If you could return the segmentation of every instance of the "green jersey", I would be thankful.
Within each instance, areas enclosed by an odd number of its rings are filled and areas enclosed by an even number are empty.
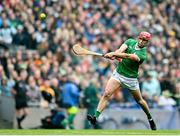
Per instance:
[[[135,39],[129,39],[124,42],[124,44],[128,45],[127,46],[127,50],[126,48],[125,53],[130,54],[134,54],[138,56],[139,60],[139,63],[138,61],[134,61],[126,58],[121,61],[123,62],[119,62],[116,68],[117,72],[122,75],[126,77],[132,78],[136,78],[138,77],[138,73],[139,65],[143,63],[144,60],[146,60],[146,47],[142,48],[143,49],[136,48],[137,42]]]

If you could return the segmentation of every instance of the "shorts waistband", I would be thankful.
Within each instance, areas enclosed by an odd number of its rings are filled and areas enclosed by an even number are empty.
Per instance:
[[[137,78],[132,78],[126,77],[120,74],[115,70],[115,71],[120,77],[130,81],[137,81]]]

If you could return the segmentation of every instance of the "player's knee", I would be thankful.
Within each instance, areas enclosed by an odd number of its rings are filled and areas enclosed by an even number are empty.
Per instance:
[[[103,95],[104,98],[106,99],[110,99],[111,95],[109,92],[105,92]]]
[[[146,102],[142,99],[141,99],[136,102],[141,105],[142,105]]]

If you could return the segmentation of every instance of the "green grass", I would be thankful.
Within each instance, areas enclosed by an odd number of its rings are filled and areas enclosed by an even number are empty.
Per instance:
[[[173,135],[180,136],[180,130],[160,130],[156,131],[146,130],[50,130],[44,129],[30,130],[26,130],[8,129],[0,129],[0,135],[129,135],[133,136],[140,135],[147,135],[145,136],[154,135]]]

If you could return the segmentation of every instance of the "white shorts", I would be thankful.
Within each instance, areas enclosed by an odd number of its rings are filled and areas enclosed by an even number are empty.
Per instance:
[[[119,82],[121,86],[128,89],[132,91],[133,90],[139,90],[139,83],[137,79],[138,78],[130,78],[120,75],[115,69],[111,77],[112,78]]]

